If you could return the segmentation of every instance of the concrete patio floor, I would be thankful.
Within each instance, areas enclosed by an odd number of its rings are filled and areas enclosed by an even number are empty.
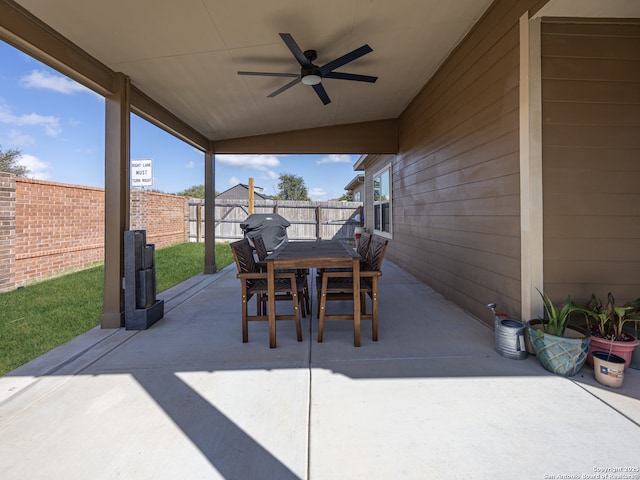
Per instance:
[[[596,384],[589,366],[570,379],[549,375],[532,356],[524,360],[507,360],[494,353],[492,330],[394,265],[386,261],[380,289],[380,340],[372,343],[370,322],[363,322],[362,347],[354,348],[350,322],[328,322],[322,345],[316,342],[317,319],[303,319],[304,342],[296,342],[293,322],[278,323],[278,349],[269,349],[266,323],[250,323],[248,344],[241,344],[239,283],[233,265],[214,275],[198,276],[160,295],[165,301],[165,318],[146,331],[106,330],[96,329],[0,378],[0,473],[2,479],[313,479],[441,479],[640,478],[640,371],[628,369],[622,389],[613,389]]]

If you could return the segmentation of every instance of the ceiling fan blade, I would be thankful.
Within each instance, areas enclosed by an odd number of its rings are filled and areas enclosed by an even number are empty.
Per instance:
[[[345,73],[337,72],[329,72],[322,77],[324,78],[328,78],[346,80],[359,81],[364,82],[375,83],[378,77],[363,75]]]
[[[352,51],[324,65],[320,69],[322,76],[326,76],[326,74],[346,64],[359,58],[364,55],[369,53],[373,51],[369,45],[366,44],[361,47]]]
[[[294,56],[301,66],[305,67],[310,65],[309,60],[305,56],[303,52],[297,44],[291,35],[286,33],[279,33],[282,39]]]
[[[297,78],[270,94],[267,96],[270,98],[274,97],[297,84],[300,83],[301,79],[298,75],[298,78]]]
[[[323,103],[325,105],[326,105],[332,102],[331,101],[326,91],[322,85],[321,83],[314,85],[313,84],[313,88]]]
[[[293,78],[301,76],[298,74],[280,73],[258,72],[238,71],[237,73],[238,75],[249,76],[260,76],[281,77]]]

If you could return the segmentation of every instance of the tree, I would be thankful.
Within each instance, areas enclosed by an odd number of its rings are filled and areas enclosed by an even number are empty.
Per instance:
[[[309,201],[307,186],[306,188],[303,178],[292,174],[281,173],[279,177],[278,187],[279,191],[275,198],[283,200],[298,200]]]
[[[189,197],[196,198],[200,198],[205,199],[205,188],[203,184],[199,185],[195,185],[188,188],[183,191],[176,193],[176,195]],[[219,192],[214,190],[214,196],[218,196]]]
[[[177,193],[177,195],[190,197],[197,198],[205,198],[205,193],[204,184],[195,185],[188,188],[183,191]]]
[[[349,192],[345,192],[341,197],[336,200],[341,201],[349,201],[349,202],[353,201],[353,194]]]
[[[0,171],[5,172],[12,173],[19,177],[25,177],[29,173],[29,169],[27,167],[18,164],[18,160],[21,155],[21,151],[16,149],[3,151],[0,147]]]

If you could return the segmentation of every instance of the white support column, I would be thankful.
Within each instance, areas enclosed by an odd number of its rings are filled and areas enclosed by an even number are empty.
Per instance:
[[[205,154],[205,179],[204,183],[205,187],[205,257],[204,274],[211,274],[217,272],[215,254],[215,156],[213,152],[213,148],[209,148]]]
[[[124,273],[124,231],[129,229],[129,218],[130,208],[129,204],[130,118],[130,83],[129,78],[117,72],[114,83],[114,93],[106,96],[105,105],[106,114],[105,129],[105,197],[104,290],[103,313],[101,321],[101,328],[119,328],[124,325],[124,306],[122,284]]]
[[[520,19],[520,174],[521,254],[521,319],[526,320],[541,317],[543,307],[537,289],[543,290],[543,192],[542,169],[542,113],[540,19],[529,20],[527,11]]]

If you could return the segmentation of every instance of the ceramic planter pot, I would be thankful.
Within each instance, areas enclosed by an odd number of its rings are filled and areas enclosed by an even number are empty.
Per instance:
[[[581,368],[586,361],[590,343],[590,335],[584,330],[578,327],[568,327],[563,338],[544,332],[542,328],[546,321],[540,320],[532,320],[528,322],[527,333],[535,354],[543,367],[554,374],[567,377],[575,375]]]
[[[594,365],[592,353],[595,351],[603,351],[608,353],[612,353],[624,359],[625,361],[625,370],[630,365],[634,348],[640,344],[638,339],[630,334],[628,335],[632,337],[632,341],[613,341],[594,336],[591,337],[591,344],[587,360],[587,364],[593,368]]]
[[[594,364],[594,373],[596,380],[600,383],[611,387],[618,388],[622,386],[624,375],[624,371],[626,367],[626,361],[622,358],[616,355],[601,351],[592,351],[592,357]]]

